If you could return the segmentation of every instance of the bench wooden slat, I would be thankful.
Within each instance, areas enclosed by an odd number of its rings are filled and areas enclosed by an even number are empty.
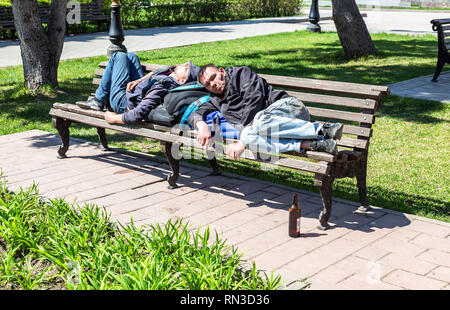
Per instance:
[[[53,108],[75,113],[82,115],[84,115],[101,119],[104,119],[104,112],[100,111],[79,108],[77,105],[68,103],[54,103]],[[144,122],[139,125],[140,126],[146,128],[162,131],[174,133],[171,127],[169,127],[148,122]]]
[[[348,147],[350,148],[367,149],[369,145],[369,141],[367,140],[358,139],[354,139],[346,137],[342,137],[339,141],[338,139],[337,142],[338,146]]]
[[[326,95],[299,92],[291,91],[287,91],[288,95],[294,96],[300,99],[301,101],[306,102],[325,104],[336,106],[350,107],[354,108],[365,109],[375,109],[377,105],[377,101],[368,99],[348,98]]]
[[[294,159],[292,158],[280,157],[280,159],[270,163],[272,164],[283,167],[310,172],[323,175],[328,174],[331,168],[325,163],[316,163],[300,160]],[[249,159],[260,162],[264,162],[262,160],[258,160],[255,154],[248,150],[245,150],[240,157],[242,158]]]
[[[369,85],[323,80],[319,80],[303,78],[286,77],[263,74],[258,74],[262,77],[272,86],[284,88],[290,88],[298,90],[315,91],[351,96],[357,96],[370,98],[379,100],[382,95],[386,95],[390,93],[389,88],[384,86]]]
[[[66,111],[56,108],[52,108],[49,113],[52,116],[66,119],[96,127],[104,128],[139,136],[175,144],[182,144],[199,149],[204,149],[195,139],[179,136],[166,132],[162,132],[142,127],[125,125],[108,124],[105,120],[76,113]],[[280,156],[273,164],[288,168],[296,169],[323,175],[329,173],[330,167],[325,163],[317,163],[294,159]],[[240,156],[243,158],[256,160],[255,155],[251,151],[247,150]],[[208,150],[214,152],[214,149],[210,147]]]
[[[373,124],[375,120],[375,116],[370,114],[357,113],[344,111],[319,108],[307,106],[311,116],[321,117],[338,120],[342,120],[358,122],[363,123]]]
[[[364,137],[370,138],[372,135],[372,129],[370,128],[361,127],[350,125],[344,124],[343,133],[346,134],[350,134],[359,136]]]

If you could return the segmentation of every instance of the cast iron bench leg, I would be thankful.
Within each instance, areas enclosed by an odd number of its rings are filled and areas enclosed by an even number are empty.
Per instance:
[[[168,188],[170,189],[174,189],[178,187],[177,183],[176,182],[179,176],[179,161],[174,158],[171,153],[172,143],[168,142],[162,142],[161,147],[166,156],[172,171],[169,175],[168,174],[167,180],[169,184]]]
[[[438,58],[436,70],[432,80],[433,82],[437,82],[437,79],[441,72],[446,62],[445,56],[441,54],[440,54]]]
[[[212,171],[211,175],[216,176],[221,175],[218,164],[217,163],[216,156],[216,152],[218,153],[222,152],[222,148],[223,148],[221,144],[216,144],[216,142],[221,142],[222,138],[219,134],[214,134],[220,132],[220,128],[216,121],[217,120],[216,118],[213,124],[212,141],[213,141],[212,146],[216,151],[217,152],[211,151],[206,151],[206,154],[210,165],[213,171]]]
[[[361,204],[361,205],[358,210],[364,212],[369,211],[370,207],[368,203],[367,194],[367,187],[366,183],[367,175],[367,156],[366,158],[361,160],[360,168],[356,171],[356,175],[358,191]]]
[[[217,163],[216,158],[212,158],[214,159],[209,160],[210,165],[213,170],[211,174],[212,175],[217,176],[221,175],[221,170],[220,172],[219,167]]]
[[[66,153],[69,147],[69,128],[71,124],[71,121],[61,118],[57,117],[53,117],[52,119],[52,123],[53,127],[57,129],[61,139],[62,143],[59,148],[58,150],[58,154],[57,158],[62,159],[67,157]]]
[[[332,202],[332,188],[334,177],[332,176],[323,176],[319,182],[315,184],[319,186],[320,194],[322,199],[323,209],[320,213],[319,218],[320,226],[318,226],[318,229],[325,230],[329,228],[328,220],[329,220],[331,214]]]
[[[107,142],[105,128],[97,127],[97,132],[98,136],[103,148],[102,150],[104,151],[108,151],[109,149],[108,143]]]
[[[221,173],[219,169],[215,155],[215,152],[207,151],[206,150],[208,160],[211,167],[213,171],[212,171],[211,175],[217,176],[222,174]]]

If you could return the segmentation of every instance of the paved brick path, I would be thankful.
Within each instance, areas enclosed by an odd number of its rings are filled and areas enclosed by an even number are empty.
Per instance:
[[[208,225],[231,243],[237,246],[246,260],[256,262],[257,266],[268,271],[272,270],[281,275],[287,287],[293,289],[305,286],[310,289],[450,289],[450,224],[444,223],[376,207],[368,214],[357,213],[357,203],[335,198],[330,223],[333,227],[325,232],[316,229],[321,203],[320,197],[315,193],[297,190],[303,210],[301,238],[289,238],[287,232],[288,208],[294,189],[228,174],[216,177],[208,175],[210,170],[191,166],[182,166],[179,189],[169,190],[163,178],[169,173],[168,166],[162,162],[115,152],[102,152],[97,144],[74,139],[68,153],[69,158],[62,160],[56,159],[56,149],[60,142],[58,135],[37,130],[32,130],[15,134],[0,136],[0,160],[3,172],[13,190],[39,182],[40,194],[50,197],[65,197],[68,201],[93,202],[105,206],[115,221],[129,224],[131,216],[137,225],[167,221],[170,217],[187,218],[194,227],[204,228]],[[296,280],[305,278],[306,282],[290,284]]]
[[[439,75],[437,83],[431,81],[434,74],[429,75],[416,78],[388,85],[392,95],[400,96],[405,97],[409,97],[426,100],[430,100],[439,101],[443,103],[450,103],[450,71],[444,71]]]

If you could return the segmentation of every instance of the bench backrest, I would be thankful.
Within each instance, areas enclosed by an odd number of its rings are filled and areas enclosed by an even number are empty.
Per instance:
[[[80,6],[81,12],[81,16],[96,16],[103,15],[101,1],[96,2],[94,1],[90,3],[81,3]]]
[[[95,0],[89,3],[80,3],[80,10],[81,10],[80,14],[82,17],[91,16],[103,16],[102,7],[102,0]],[[12,7],[4,6],[0,6],[0,22],[7,21],[14,21],[13,10],[12,12]],[[47,23],[50,13],[50,5],[38,5],[38,11],[40,16],[43,23]]]
[[[13,17],[12,7],[2,6],[0,6],[0,20],[1,22],[8,21],[14,21],[14,15]]]
[[[390,94],[390,89],[386,86],[381,86],[333,81],[260,74],[266,81],[274,87],[286,89],[289,94],[298,98],[307,106],[311,115],[314,120],[325,122],[336,121],[344,123],[343,136],[338,142],[339,147],[360,151],[367,151],[369,146],[369,141],[372,134],[372,125],[375,121],[375,113],[378,109],[380,105],[382,97]],[[99,64],[100,69],[94,70],[97,77],[93,79],[93,84],[98,85],[108,62],[103,62]],[[154,64],[142,64],[146,73],[151,72],[163,66]]]
[[[432,28],[433,30],[438,32],[438,35],[439,49],[448,53],[449,53],[450,47],[450,19],[436,19],[431,21],[432,25],[433,24]]]

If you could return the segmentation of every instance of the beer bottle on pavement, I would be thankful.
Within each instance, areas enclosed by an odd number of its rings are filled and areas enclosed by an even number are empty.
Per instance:
[[[300,207],[298,203],[298,198],[297,193],[294,193],[293,201],[291,206],[289,209],[289,236],[291,237],[295,237],[295,238],[300,236],[300,223],[301,211]]]

